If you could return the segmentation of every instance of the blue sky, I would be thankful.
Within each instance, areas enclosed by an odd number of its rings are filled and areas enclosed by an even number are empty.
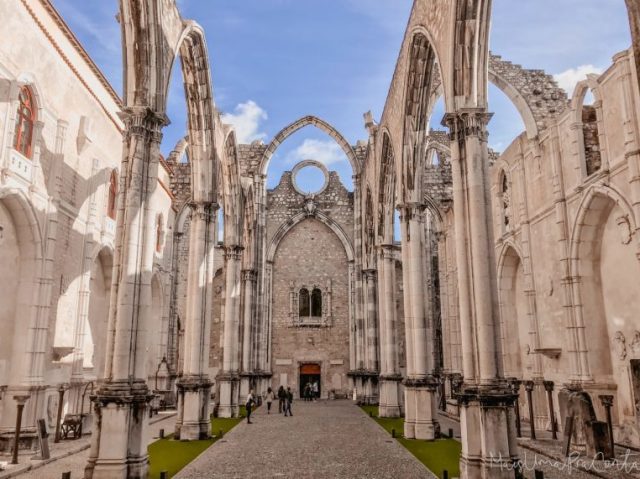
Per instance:
[[[383,107],[411,7],[412,0],[178,0],[183,17],[197,20],[206,30],[217,106],[236,127],[239,139],[245,141],[262,140],[267,142],[283,127],[308,113],[319,116],[333,125],[352,143],[366,138],[362,116],[369,109],[378,120]],[[491,51],[528,68],[540,68],[557,77],[567,89],[588,72],[606,70],[613,54],[630,46],[629,27],[623,0],[493,0]],[[115,21],[118,5],[116,0],[52,0],[55,5],[118,92],[122,91],[122,69],[119,25]],[[268,186],[275,186],[283,172],[302,159],[317,159],[338,172],[348,187],[352,183],[350,166],[339,148],[329,137],[313,128],[305,128],[291,137],[277,150],[268,173]],[[518,113],[499,90],[490,88],[490,108],[495,114],[490,125],[490,145],[502,151],[523,128]],[[186,130],[186,117],[180,72],[173,74],[168,113],[173,124],[166,128],[162,149],[167,154]],[[439,124],[443,111],[438,107],[431,123],[435,126]]]

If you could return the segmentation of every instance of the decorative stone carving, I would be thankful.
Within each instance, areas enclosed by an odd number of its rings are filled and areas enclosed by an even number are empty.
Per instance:
[[[621,361],[625,359],[627,355],[626,340],[624,335],[621,331],[617,331],[613,339],[613,346],[617,356]]]
[[[304,209],[306,213],[307,216],[315,216],[317,210],[317,206],[314,200],[313,199],[309,199],[305,202],[304,207]]]
[[[636,330],[634,334],[633,340],[631,342],[630,346],[631,350],[634,355],[639,355],[640,353],[640,331]]]
[[[628,215],[622,215],[616,218],[616,222],[617,224],[621,242],[624,246],[630,243],[632,238],[632,234],[631,227]]]

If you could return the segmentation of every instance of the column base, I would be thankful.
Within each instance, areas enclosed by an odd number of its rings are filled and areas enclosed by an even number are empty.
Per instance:
[[[96,404],[95,409],[98,416],[95,442],[91,445],[98,450],[91,452],[85,475],[94,479],[143,479],[147,477],[148,465],[147,443],[148,413],[152,397],[144,381],[138,380],[132,383],[125,381],[110,382],[103,385],[94,398]]]
[[[405,438],[424,440],[434,440],[439,436],[440,430],[439,424],[435,418],[437,413],[436,395],[438,384],[432,377],[413,379],[409,378],[404,381],[405,387],[405,408],[406,412],[405,427]]]
[[[403,378],[399,375],[381,375],[379,381],[379,417],[395,418],[401,416],[400,395],[400,384]]]
[[[480,478],[485,479],[511,479],[518,474],[517,464],[519,460],[516,436],[514,408],[516,397],[507,385],[481,388],[473,385],[462,387],[457,396],[460,403],[460,421],[462,441],[462,450],[460,462],[461,478],[470,479]]]
[[[237,373],[225,373],[218,376],[218,380],[220,387],[220,394],[218,412],[218,417],[224,418],[239,417],[239,406],[238,402],[239,398],[239,393],[240,379]]]
[[[205,439],[210,437],[209,403],[210,399],[211,383],[206,375],[201,376],[183,376],[177,384],[179,397],[179,407],[178,420],[175,426],[175,438],[188,441]]]

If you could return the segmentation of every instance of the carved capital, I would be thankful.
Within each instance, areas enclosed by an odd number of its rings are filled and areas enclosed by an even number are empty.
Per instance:
[[[156,112],[147,107],[131,107],[123,109],[119,116],[125,124],[125,133],[126,137],[134,136],[138,136],[150,139],[150,140],[159,144],[162,139],[162,128],[170,123],[166,115],[163,113]]]
[[[249,282],[255,282],[257,279],[257,271],[253,269],[246,269],[241,271],[241,275],[242,281]]]
[[[455,113],[450,113],[446,114],[442,122],[443,125],[449,128],[449,136],[451,141],[463,141],[467,138],[473,137],[477,137],[482,141],[487,141],[488,137],[487,126],[493,114],[481,109],[469,108],[471,109],[462,109]]]
[[[602,403],[603,407],[608,408],[606,409],[613,407],[613,403],[614,397],[613,395],[599,395],[598,397]]]
[[[188,204],[192,211],[192,219],[198,219],[202,221],[211,222],[213,221],[216,215],[218,207],[217,203],[209,202],[193,202]]]
[[[375,281],[377,278],[377,270],[373,269],[363,269],[362,273],[365,280],[366,281]]]
[[[241,258],[242,252],[244,248],[242,246],[236,245],[230,245],[225,247],[225,258],[226,260],[235,261],[239,261]]]
[[[546,380],[542,382],[545,389],[545,391],[549,392],[553,391],[554,387],[554,383],[555,382]]]
[[[394,261],[395,259],[395,249],[394,245],[390,244],[384,244],[379,246],[379,250],[381,259],[384,261]]]

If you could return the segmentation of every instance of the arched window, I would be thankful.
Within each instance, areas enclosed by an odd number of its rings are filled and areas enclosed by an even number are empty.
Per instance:
[[[35,120],[35,107],[32,93],[29,87],[23,86],[20,91],[19,96],[19,104],[16,117],[16,122],[14,140],[14,148],[27,158],[31,158],[32,152],[32,147],[33,131]]]
[[[156,252],[161,252],[163,240],[163,219],[161,214],[157,216],[156,227]]]
[[[116,209],[117,187],[117,173],[115,169],[111,173],[109,185],[109,193],[107,207],[107,213],[108,217],[115,220],[116,216]]]
[[[602,161],[602,157],[600,149],[600,141],[599,137],[597,113],[596,108],[593,104],[593,93],[588,90],[583,101],[581,117],[584,143],[586,175],[589,176],[601,169]]]
[[[311,317],[322,317],[322,293],[320,289],[314,288],[311,295]]]
[[[311,310],[310,305],[310,297],[308,289],[302,288],[299,292],[299,314],[300,318],[306,317],[307,319],[310,315]]]

